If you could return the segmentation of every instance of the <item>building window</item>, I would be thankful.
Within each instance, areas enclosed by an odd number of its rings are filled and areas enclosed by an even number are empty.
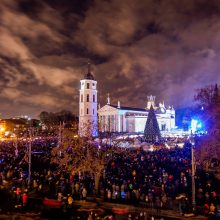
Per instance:
[[[161,130],[164,131],[166,130],[166,124],[162,124],[161,126]]]
[[[81,116],[83,113],[82,108],[81,110]]]
[[[92,83],[93,86],[95,86],[95,83]]]
[[[95,95],[93,95],[93,102],[95,102]]]
[[[89,94],[87,94],[87,102],[89,102]]]
[[[87,114],[89,114],[89,109],[87,107]]]
[[[87,83],[87,89],[89,89],[89,83]]]
[[[93,110],[93,116],[94,114],[94,108]]]
[[[81,95],[81,102],[83,102],[83,95]]]

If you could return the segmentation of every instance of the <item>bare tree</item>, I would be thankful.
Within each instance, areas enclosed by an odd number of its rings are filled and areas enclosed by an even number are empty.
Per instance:
[[[120,146],[122,139],[113,139],[110,133],[103,138],[97,138],[95,141],[91,136],[85,137],[79,137],[78,135],[74,135],[72,131],[68,129],[64,129],[63,133],[62,142],[59,146],[54,148],[52,152],[52,161],[57,164],[58,164],[60,168],[65,170],[72,174],[78,174],[79,172],[83,175],[88,174],[94,178],[95,184],[95,192],[98,193],[100,179],[103,174],[103,172],[110,160],[112,160],[114,154],[120,154],[125,153],[126,149]],[[126,140],[127,142],[131,142],[131,140]]]
[[[200,106],[206,108],[210,108],[214,101],[215,95],[215,85],[210,85],[208,86],[207,86],[203,88],[197,89],[196,91],[196,95],[195,93],[194,99],[199,105]]]

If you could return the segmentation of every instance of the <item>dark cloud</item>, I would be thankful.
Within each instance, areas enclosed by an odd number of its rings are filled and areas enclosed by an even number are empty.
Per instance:
[[[145,0],[121,0],[87,0],[83,1],[55,0],[30,1],[26,0],[2,0],[0,6],[0,70],[1,104],[0,111],[4,116],[26,114],[37,116],[41,110],[54,111],[65,109],[78,113],[78,99],[79,81],[85,73],[88,59],[94,64],[92,68],[96,79],[98,80],[99,100],[103,105],[106,101],[107,92],[111,94],[112,102],[121,101],[122,105],[145,107],[147,95],[152,94],[157,96],[157,101],[164,101],[169,105],[180,106],[191,105],[195,89],[209,84],[220,83],[220,76],[218,72],[220,68],[219,60],[220,34],[220,5],[218,0]]]

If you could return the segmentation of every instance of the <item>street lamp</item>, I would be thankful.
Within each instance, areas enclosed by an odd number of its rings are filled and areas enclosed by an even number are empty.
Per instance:
[[[29,138],[28,153],[28,188],[30,188],[31,180],[31,164],[32,148],[32,128],[31,119],[28,119],[29,123]]]
[[[18,134],[16,134],[15,145],[15,155],[17,158],[18,154]]]
[[[57,146],[60,147],[61,147],[62,143],[62,138],[63,140],[62,133],[62,132],[64,128],[64,121],[62,125],[60,120],[59,130],[58,135],[58,141]]]
[[[30,188],[31,178],[31,161],[32,147],[32,136],[31,127],[29,130],[29,136],[30,138],[28,148],[28,188]]]
[[[195,145],[194,147],[194,142],[192,141],[193,137],[192,130],[191,131],[191,157],[192,173],[192,206],[194,211],[195,209],[196,204],[195,195],[195,170],[196,172],[195,167],[195,162],[194,149]]]

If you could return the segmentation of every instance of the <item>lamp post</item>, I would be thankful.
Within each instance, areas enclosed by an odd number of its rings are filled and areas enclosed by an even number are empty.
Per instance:
[[[58,142],[57,146],[60,147],[62,142],[62,129],[61,120],[60,122],[58,136]]]
[[[194,144],[191,140],[191,158],[192,172],[192,205],[194,211],[195,209],[196,204],[195,195],[195,163],[194,148]],[[193,135],[191,130],[191,139],[193,138]]]
[[[30,127],[29,132],[29,139],[30,137],[28,148],[28,188],[30,188],[31,178],[31,161],[32,147],[32,132]]]
[[[18,138],[16,134],[15,147],[15,157],[19,156],[18,155]]]

